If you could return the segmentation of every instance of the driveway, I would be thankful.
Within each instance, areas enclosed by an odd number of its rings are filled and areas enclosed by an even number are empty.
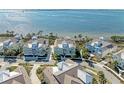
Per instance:
[[[32,84],[41,84],[41,83],[36,74],[36,71],[39,66],[38,64],[34,64],[34,65],[30,73],[30,77]]]

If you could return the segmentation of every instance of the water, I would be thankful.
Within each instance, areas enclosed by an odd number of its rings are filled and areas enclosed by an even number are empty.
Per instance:
[[[0,10],[0,33],[4,32],[7,30],[14,30],[15,32],[24,34],[30,32],[38,32],[39,30],[43,30],[44,32],[44,34],[50,33],[51,32],[56,33],[61,36],[73,36],[80,33],[84,35],[84,36],[88,35],[89,36],[103,36],[120,35],[124,35],[124,10]]]

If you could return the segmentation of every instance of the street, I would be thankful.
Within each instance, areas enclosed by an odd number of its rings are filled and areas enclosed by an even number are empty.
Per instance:
[[[119,79],[113,74],[109,71],[107,70],[103,67],[104,65],[105,64],[97,63],[98,64],[93,63],[94,67],[97,71],[103,71],[104,74],[106,78],[110,83],[115,84],[120,84],[121,83]],[[83,66],[88,66],[88,63],[84,62],[80,64]]]
[[[107,79],[107,81],[108,79],[110,83],[111,82],[113,84],[120,84],[121,83],[119,79],[114,75],[103,67],[105,65],[103,65],[99,63],[95,64],[94,63],[94,67],[99,71],[103,71],[105,76]]]

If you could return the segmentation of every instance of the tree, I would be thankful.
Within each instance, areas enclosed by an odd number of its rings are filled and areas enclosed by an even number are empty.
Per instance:
[[[82,34],[80,34],[77,36],[81,39],[82,38]]]
[[[53,59],[57,61],[58,60],[59,60],[58,54],[57,53],[53,53],[55,54],[51,54],[53,55]]]
[[[9,31],[7,29],[6,33],[9,34]]]
[[[97,80],[94,78],[92,80],[92,84],[98,84]]]
[[[111,62],[107,63],[107,66],[114,70],[118,72],[117,68],[118,64],[118,62],[116,61],[109,61]]]
[[[36,72],[37,74],[41,74],[43,72],[43,68],[39,67],[38,68]]]
[[[52,31],[50,34],[49,32],[49,36],[52,37],[53,35]]]
[[[103,71],[99,71],[97,75],[98,75],[99,80],[100,84],[106,84],[107,82],[107,80],[104,75]]]
[[[30,39],[31,39],[32,35],[29,33],[28,33],[25,38]]]
[[[44,75],[43,70],[45,69],[45,65],[44,67],[38,67],[38,69],[36,71],[37,76],[41,82],[42,81],[44,80]]]
[[[88,49],[84,47],[80,50],[80,54],[82,58],[84,58],[88,59],[89,55]]]
[[[93,39],[86,36],[85,37],[85,43],[92,41]]]
[[[78,49],[74,50],[76,51],[75,54],[76,52],[76,57],[81,57],[81,55]]]
[[[111,39],[114,41],[116,41],[116,36],[111,36]]]
[[[77,37],[75,34],[74,38],[76,39]]]
[[[124,42],[124,36],[111,36],[111,39],[115,42]]]
[[[35,36],[37,34],[33,33],[32,34],[31,36]]]
[[[39,30],[37,34],[38,36],[42,36],[43,31],[41,30]]]
[[[14,31],[11,31],[10,34],[13,35],[14,35]]]

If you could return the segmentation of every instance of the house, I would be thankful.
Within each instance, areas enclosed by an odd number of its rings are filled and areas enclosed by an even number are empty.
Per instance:
[[[11,84],[14,83],[14,84],[21,84],[21,82],[18,81],[18,80],[15,79],[20,79],[20,81],[22,80],[22,83],[24,83],[23,80],[20,77],[22,77],[22,74],[18,73],[18,72],[9,72],[8,70],[0,71],[0,84]],[[14,78],[15,80],[13,80],[13,81],[12,80]],[[9,82],[9,81],[12,81],[12,82]]]
[[[3,42],[3,48],[9,48],[14,44],[11,39],[9,39]]]
[[[56,42],[54,49],[54,53],[55,53],[60,56],[71,57],[75,56],[75,45],[74,41],[70,39],[65,39],[67,40],[63,39],[58,39]]]
[[[48,45],[48,40],[46,39],[42,39],[38,40],[36,36],[33,36],[31,41],[30,41],[26,44],[25,44],[23,48],[24,54],[24,60],[27,61],[38,61],[43,60],[48,61],[49,59],[49,55],[50,49]]]
[[[2,41],[0,45],[5,49],[6,47],[7,49],[12,47],[14,45],[18,43],[19,43],[19,42],[21,39],[20,35],[18,34],[16,35],[14,35],[16,36],[12,38],[4,41],[3,42]]]
[[[114,51],[116,51],[117,47],[118,46],[113,45],[113,44],[106,41],[105,41],[103,37],[99,37],[101,38],[94,40],[86,45],[86,47],[89,51],[90,53],[95,55],[96,57],[101,58],[105,57],[108,53],[110,53]]]
[[[22,66],[18,66],[15,70],[11,72],[8,70],[0,70],[0,84],[31,84],[31,80],[26,71],[24,67]]]
[[[48,79],[50,84],[58,84],[56,83],[63,84],[87,84],[91,83],[92,79],[92,77],[93,76],[89,77],[84,74],[80,74],[84,72],[84,71],[82,72],[80,65],[76,63],[71,60],[67,59],[67,60],[57,63],[57,66],[52,67],[48,67],[45,69],[44,74]],[[49,69],[48,71],[45,70]],[[51,74],[46,73],[48,72]],[[91,81],[88,81],[89,80]]]
[[[113,55],[113,60],[118,62],[118,68],[121,73],[121,71],[124,72],[124,51],[120,51],[114,54]]]
[[[0,71],[0,84],[25,84],[25,81],[24,81],[22,73],[14,72],[16,71],[10,72],[8,71],[10,70],[2,70],[4,71]]]
[[[12,46],[17,44],[17,42],[18,44],[21,39],[20,35],[18,34],[16,35],[15,36],[15,37],[9,39],[4,41],[0,42],[0,50],[5,49],[11,48]]]
[[[0,55],[3,56],[3,55],[5,51],[5,50],[9,49],[13,49],[18,48],[19,43],[21,39],[20,36],[21,35],[16,34],[18,35],[14,35],[16,36],[7,40],[3,41],[0,42]],[[5,55],[4,54],[4,56],[5,56]]]

